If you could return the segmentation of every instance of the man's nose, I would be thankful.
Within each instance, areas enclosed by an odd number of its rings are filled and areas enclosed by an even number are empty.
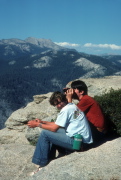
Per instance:
[[[58,107],[60,107],[60,104],[55,105]]]

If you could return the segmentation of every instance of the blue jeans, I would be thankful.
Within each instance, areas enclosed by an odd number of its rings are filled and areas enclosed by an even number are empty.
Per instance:
[[[73,138],[71,138],[68,136],[67,136],[64,128],[60,128],[55,132],[54,132],[47,130],[43,130],[41,133],[36,146],[34,154],[32,160],[33,163],[41,166],[42,167],[46,166],[47,165],[49,161],[49,157],[51,150],[51,148],[53,144],[59,146],[63,148],[68,149],[73,151]]]

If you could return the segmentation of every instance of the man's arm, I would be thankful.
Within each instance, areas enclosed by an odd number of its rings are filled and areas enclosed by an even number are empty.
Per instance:
[[[57,125],[53,122],[44,121],[37,119],[29,121],[28,121],[27,125],[29,126],[27,127],[33,128],[38,127],[49,130],[54,132],[58,131],[57,130],[60,126]]]
[[[40,123],[39,127],[45,129],[55,132],[59,129],[60,126],[56,124],[53,122],[52,122],[48,124],[44,124]]]

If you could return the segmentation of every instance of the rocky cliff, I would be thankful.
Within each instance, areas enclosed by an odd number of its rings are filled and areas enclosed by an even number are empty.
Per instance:
[[[26,107],[19,109],[10,115],[6,122],[6,128],[0,130],[0,179],[5,180],[13,180],[32,179],[39,180],[41,177],[41,180],[48,180],[55,179],[66,180],[70,179],[75,180],[120,180],[121,178],[121,167],[120,163],[121,159],[121,138],[114,139],[106,142],[99,146],[83,152],[75,152],[67,156],[62,157],[52,161],[49,165],[45,167],[38,173],[32,177],[29,177],[30,172],[37,168],[31,162],[32,155],[35,147],[30,145],[29,141],[33,141],[37,139],[42,129],[38,128],[31,129],[26,126],[26,122],[31,119],[38,118],[49,121],[56,118],[58,112],[55,108],[48,103],[49,98],[52,93],[40,95],[35,95],[33,102],[30,102]],[[111,87],[115,89],[121,88],[121,77],[107,77],[100,79],[83,79],[88,86],[89,90],[89,95],[93,96],[96,95],[100,95],[104,90],[108,91]],[[71,85],[68,82],[67,86]]]

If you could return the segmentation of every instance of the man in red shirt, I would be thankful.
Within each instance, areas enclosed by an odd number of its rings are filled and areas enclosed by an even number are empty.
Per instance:
[[[72,102],[72,99],[78,99],[79,101],[78,105],[77,103],[78,108],[82,110],[85,114],[87,118],[90,123],[91,128],[93,136],[93,138],[94,142],[98,142],[104,137],[106,130],[105,120],[104,115],[100,107],[100,106],[92,97],[88,96],[88,90],[87,86],[84,82],[80,80],[76,80],[71,83],[71,89],[68,89],[66,92],[67,97],[68,101],[68,102]]]

